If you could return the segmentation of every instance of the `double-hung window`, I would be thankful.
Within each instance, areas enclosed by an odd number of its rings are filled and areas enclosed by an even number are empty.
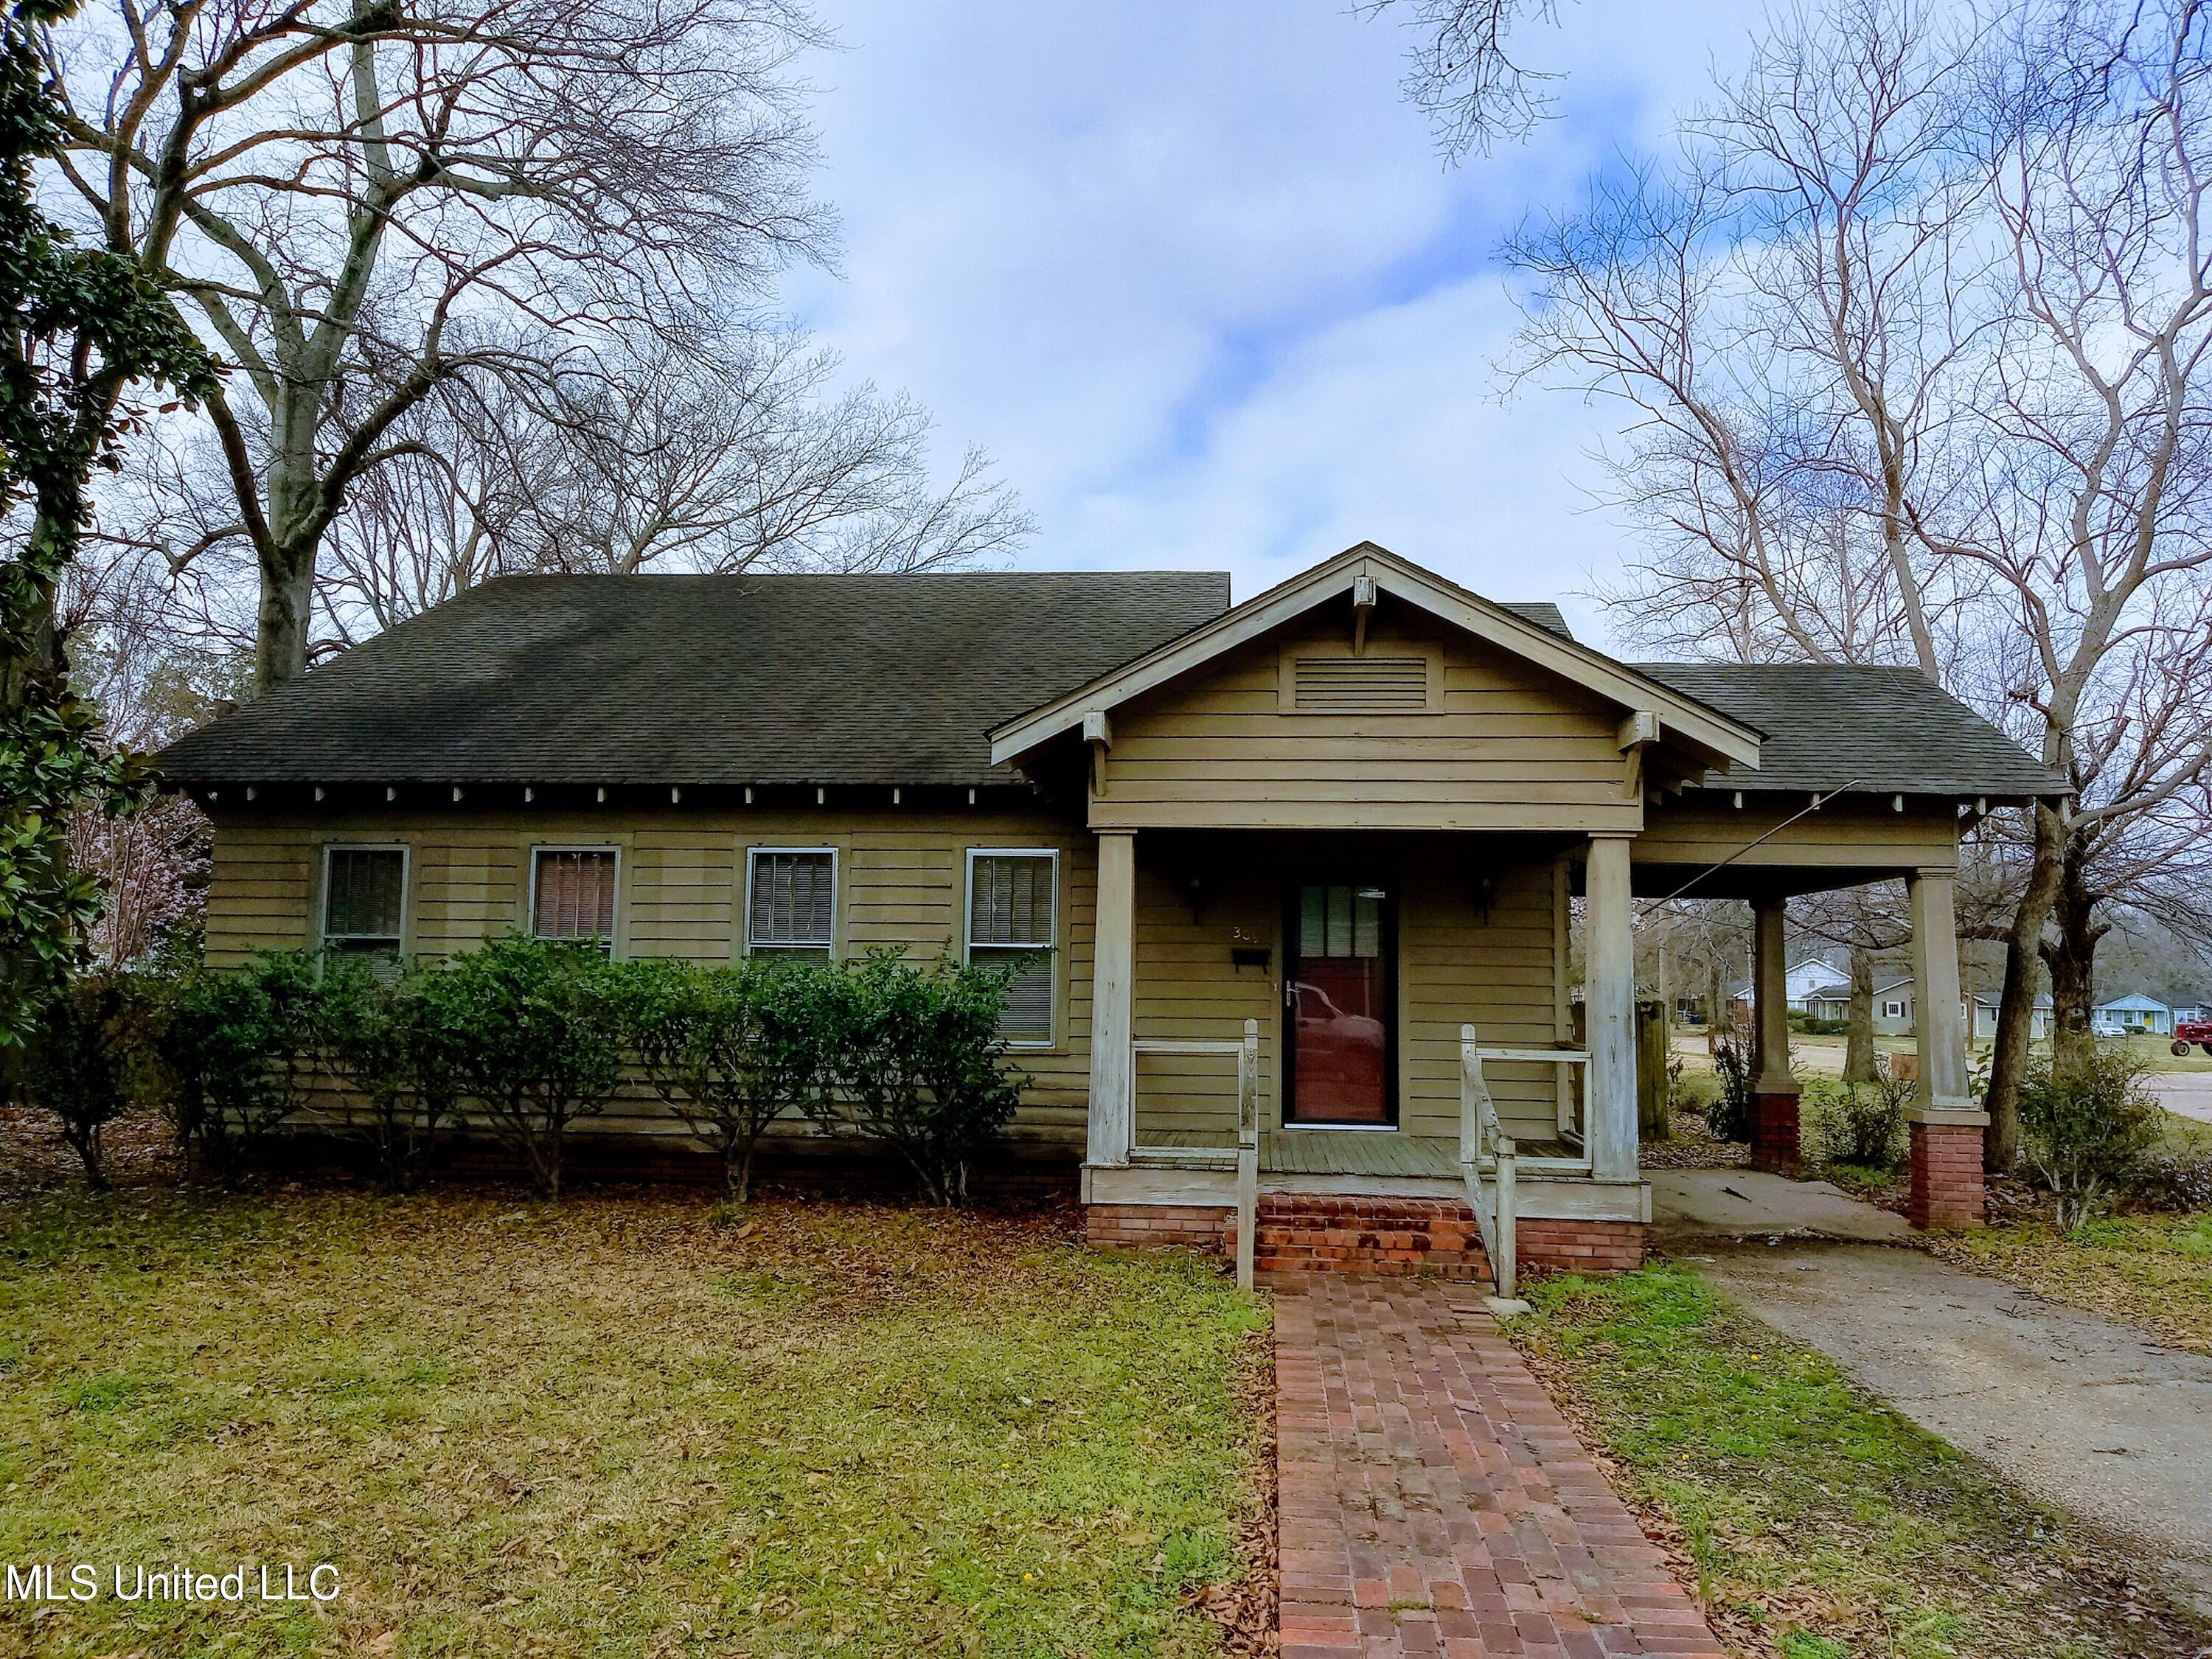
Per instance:
[[[838,860],[833,848],[756,848],[749,850],[745,941],[748,953],[830,960],[833,954]]]
[[[532,853],[532,931],[538,939],[590,945],[611,955],[614,944],[620,860],[618,848],[610,847],[539,848]]]
[[[1012,963],[1017,967],[1000,1027],[1002,1036],[1016,1044],[1048,1046],[1054,1040],[1055,994],[1057,854],[1050,850],[971,849],[969,854],[967,957],[971,964]]]
[[[325,848],[322,942],[327,950],[392,957],[396,961],[403,949],[409,851],[403,846],[330,846]]]

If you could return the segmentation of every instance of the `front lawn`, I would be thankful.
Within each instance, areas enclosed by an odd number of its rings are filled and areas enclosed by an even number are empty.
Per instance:
[[[1663,1264],[1612,1279],[1551,1279],[1527,1289],[1535,1310],[1506,1328],[1592,1446],[1613,1461],[1616,1482],[1656,1535],[1674,1540],[1723,1637],[1738,1653],[1803,1659],[2169,1659],[2212,1644],[2212,1625],[2126,1578],[2125,1567],[2085,1531],[2024,1499],[1980,1466],[1851,1385],[1828,1359],[1734,1310],[1692,1272]]]
[[[2212,1357],[2212,1211],[2191,1214],[2101,1218],[2066,1232],[2042,1222],[2008,1224],[1967,1233],[1934,1235],[1924,1242],[1931,1250],[1961,1267],[1993,1276],[2040,1295],[2141,1327],[2176,1346]]]
[[[1199,1654],[1214,1650],[1213,1626],[1184,1604],[1192,1584],[1237,1576],[1236,1526],[1254,1496],[1253,1419],[1234,1404],[1266,1315],[1194,1260],[1092,1254],[1054,1224],[878,1207],[767,1201],[718,1226],[701,1200],[593,1195],[556,1206],[442,1194],[396,1200],[322,1192],[254,1199],[44,1195],[0,1212],[0,1561],[100,1564],[101,1599],[32,1617],[0,1605],[0,1654],[744,1655]],[[229,1565],[336,1563],[343,1589],[330,1607],[126,1607],[105,1591],[111,1566]]]

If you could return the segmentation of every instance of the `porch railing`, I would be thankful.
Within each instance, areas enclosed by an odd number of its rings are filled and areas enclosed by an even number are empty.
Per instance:
[[[1248,1018],[1240,1041],[1135,1039],[1131,1045],[1134,1056],[1231,1055],[1237,1062],[1237,1120],[1236,1156],[1237,1277],[1240,1289],[1253,1289],[1259,1157],[1259,1020]],[[1146,1149],[1133,1146],[1133,1153]]]
[[[1589,1063],[1588,1051],[1553,1048],[1478,1048],[1474,1026],[1464,1024],[1461,1030],[1462,1104],[1460,1133],[1460,1161],[1463,1182],[1491,1262],[1498,1296],[1506,1302],[1515,1299],[1517,1283],[1517,1155],[1515,1139],[1505,1133],[1483,1072],[1485,1061],[1555,1064],[1562,1067]]]

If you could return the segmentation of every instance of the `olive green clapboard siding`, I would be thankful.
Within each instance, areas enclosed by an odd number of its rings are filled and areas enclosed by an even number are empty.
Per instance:
[[[1386,657],[1419,652],[1431,660],[1437,696],[1432,713],[1339,714],[1290,708],[1283,690],[1289,664],[1305,653],[1348,653],[1350,629],[1304,623],[1291,633],[1254,642],[1198,675],[1147,694],[1114,713],[1104,791],[1091,801],[1092,827],[1511,830],[1635,830],[1643,812],[1616,741],[1619,712],[1603,700],[1492,647],[1446,630],[1378,625],[1367,641],[1369,653]]]
[[[318,939],[323,848],[329,844],[403,845],[410,851],[407,947],[422,956],[445,956],[528,925],[526,872],[534,846],[618,847],[622,856],[616,946],[622,954],[725,961],[741,952],[747,847],[834,848],[840,861],[836,938],[842,956],[891,946],[927,961],[963,950],[967,850],[972,848],[1050,848],[1060,854],[1056,1039],[1052,1048],[1017,1049],[1015,1061],[1034,1080],[1016,1121],[1023,1133],[1079,1143],[1086,1118],[1092,944],[1096,910],[1095,840],[1046,814],[871,814],[787,812],[701,813],[610,819],[586,814],[406,814],[342,820],[227,817],[217,822],[207,911],[207,958],[214,966],[234,965],[256,951],[312,946]],[[630,1089],[592,1129],[674,1130],[664,1106],[641,1089]]]
[[[1139,1043],[1135,1109],[1137,1145],[1233,1145],[1236,1067],[1233,1057],[1145,1055],[1146,1040],[1237,1042],[1247,1018],[1260,1022],[1261,1121],[1270,1130],[1282,1127],[1284,911],[1287,884],[1306,873],[1393,882],[1399,891],[1398,1079],[1400,1130],[1407,1133],[1456,1138],[1460,1115],[1460,1026],[1472,1022],[1483,1046],[1551,1046],[1559,1042],[1565,982],[1566,933],[1552,863],[1493,853],[1480,837],[1449,843],[1378,836],[1365,857],[1289,837],[1237,842],[1237,855],[1209,860],[1201,876],[1203,902],[1194,906],[1188,887],[1192,871],[1156,855],[1139,835],[1133,1027]],[[1540,1139],[1554,1134],[1558,1115],[1555,1067],[1496,1066],[1487,1075],[1501,1114],[1513,1132]],[[1237,967],[1231,952],[1240,945],[1267,950],[1268,968]],[[1486,873],[1493,884],[1488,915],[1480,908],[1479,882]]]
[[[1727,860],[1731,867],[1796,868],[1818,875],[1869,880],[1912,868],[1950,868],[1957,862],[1959,820],[1954,807],[1908,799],[1901,813],[1885,799],[1850,797],[1805,813],[1810,798],[1800,797],[1784,802],[1748,793],[1742,810],[1669,800],[1650,806],[1644,830],[1629,844],[1634,863],[1705,867]],[[1715,790],[1727,788],[1725,778],[1716,781]]]

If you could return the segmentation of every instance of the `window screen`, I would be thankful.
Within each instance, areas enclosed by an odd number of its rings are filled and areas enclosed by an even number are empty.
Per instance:
[[[1300,889],[1298,954],[1304,958],[1375,957],[1381,956],[1382,917],[1385,892],[1376,888],[1332,884],[1304,886]]]
[[[751,952],[771,951],[827,959],[832,953],[836,878],[835,854],[827,850],[778,851],[759,850],[751,854],[747,945]]]
[[[970,961],[978,963],[1015,963],[1020,969],[1010,989],[1000,1030],[1012,1042],[1047,1043],[1052,1042],[1054,986],[1056,860],[1050,852],[975,854],[970,861],[969,936]]]
[[[332,848],[327,854],[324,941],[327,948],[353,951],[398,953],[402,947],[406,860],[404,848]]]
[[[535,855],[533,930],[538,938],[556,940],[596,942],[602,950],[611,950],[614,936],[618,855],[614,848],[538,850]]]

